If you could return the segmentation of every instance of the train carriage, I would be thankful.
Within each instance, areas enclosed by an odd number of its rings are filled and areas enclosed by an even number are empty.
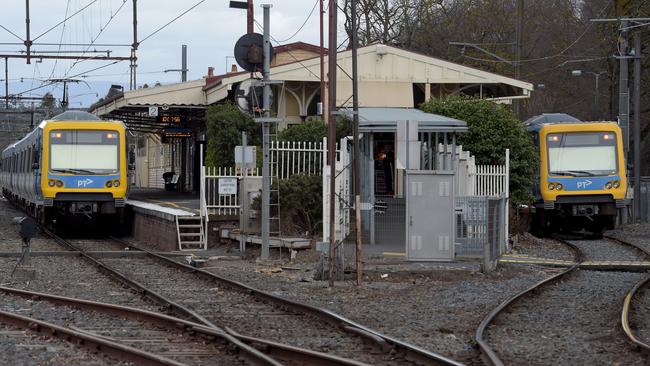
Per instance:
[[[22,139],[6,148],[2,153],[0,161],[0,186],[5,197],[15,202],[44,223],[51,223],[63,219],[70,221],[82,218],[93,221],[105,218],[121,218],[127,195],[127,182],[128,166],[126,148],[126,128],[122,122],[101,120],[92,114],[78,111],[68,111],[42,123],[35,129]]]
[[[595,236],[601,236],[603,229],[614,227],[618,207],[624,207],[627,188],[626,165],[624,159],[621,128],[614,122],[584,122],[565,114],[546,114],[529,119],[525,124],[538,149],[540,162],[535,192],[535,212],[533,224],[533,230],[542,235],[562,229],[574,230],[585,229],[593,232]]]

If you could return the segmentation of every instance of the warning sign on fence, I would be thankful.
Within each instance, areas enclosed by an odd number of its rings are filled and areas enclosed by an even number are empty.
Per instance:
[[[222,195],[232,195],[237,194],[237,178],[220,178],[218,181],[218,193]]]

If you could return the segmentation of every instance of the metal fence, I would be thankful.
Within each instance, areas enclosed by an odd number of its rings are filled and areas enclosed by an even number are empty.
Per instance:
[[[326,148],[323,142],[285,141],[272,141],[270,147],[271,169],[270,176],[276,176],[280,179],[286,179],[293,175],[301,174],[306,175],[322,175],[322,160],[326,153]]]
[[[202,196],[205,201],[206,214],[222,216],[238,215],[240,207],[239,191],[238,186],[234,193],[223,194],[219,192],[219,188],[220,180],[226,180],[231,183],[233,179],[238,183],[242,176],[242,171],[230,167],[226,168],[216,167],[204,167],[204,184],[202,187],[203,192]],[[251,169],[248,173],[249,176],[259,176],[259,169]]]
[[[507,238],[506,232],[507,212],[507,197],[496,198],[484,196],[465,196],[456,198],[456,255],[463,257],[475,257],[484,258],[486,254],[486,248],[490,260],[496,261],[497,256],[505,251]]]
[[[636,198],[640,200],[640,211],[639,216],[640,214],[639,220],[645,222],[650,222],[650,177],[641,177],[640,192],[640,197]]]

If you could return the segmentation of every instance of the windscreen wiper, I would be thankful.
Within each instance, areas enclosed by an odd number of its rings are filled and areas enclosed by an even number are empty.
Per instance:
[[[79,169],[52,169],[53,172],[67,173],[74,174],[84,174],[95,175],[95,172],[89,170]]]
[[[576,177],[590,176],[594,176],[596,175],[592,173],[587,171],[575,170],[570,170],[566,171],[551,171],[550,174],[555,175],[566,175]]]

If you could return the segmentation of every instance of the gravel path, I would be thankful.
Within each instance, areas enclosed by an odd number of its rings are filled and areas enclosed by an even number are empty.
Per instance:
[[[45,301],[27,299],[22,297],[3,293],[0,309],[38,319],[69,328],[78,329],[107,337],[113,341],[178,361],[190,365],[241,365],[245,364],[241,358],[231,354],[226,344],[214,342],[207,343],[204,339],[193,337],[176,329],[170,331],[151,324],[73,307],[58,305]]]
[[[538,238],[528,233],[524,233],[516,237],[515,244],[511,253],[539,258],[565,260],[573,261],[575,257],[575,254],[571,248],[564,244],[549,238]]]
[[[624,226],[612,231],[606,233],[606,234],[641,246],[650,252],[650,223],[640,223],[638,224],[632,224]]]
[[[583,253],[583,260],[588,261],[635,261],[644,259],[645,255],[638,250],[629,246],[607,239],[601,239],[599,240],[571,240],[570,242],[578,247]]]
[[[488,330],[487,340],[507,365],[647,365],[650,360],[644,355],[633,350],[623,337],[619,322],[622,299],[625,294],[644,274],[631,273],[587,271],[578,270],[562,283],[552,284],[533,295],[517,301],[507,313],[502,313]]]

